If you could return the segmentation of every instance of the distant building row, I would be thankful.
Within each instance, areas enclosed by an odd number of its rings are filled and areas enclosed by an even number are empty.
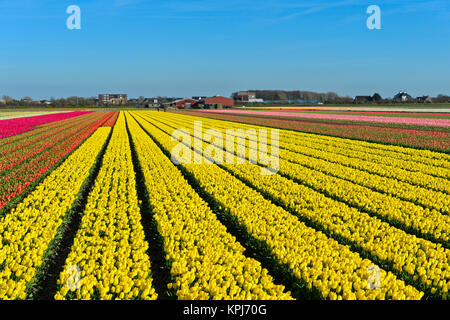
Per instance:
[[[244,102],[249,103],[264,103],[264,100],[262,99],[258,99],[256,98],[256,94],[255,92],[247,91],[242,91],[234,94],[233,97],[235,101],[240,103]]]
[[[230,108],[234,107],[234,100],[232,99],[221,96],[209,97],[205,97],[199,96],[201,97],[196,97],[180,99],[164,103],[164,105],[175,107],[182,109],[196,108],[215,109]]]
[[[195,96],[191,98],[182,98],[178,99],[174,98],[162,100],[156,99],[150,100],[146,98],[143,102],[148,107],[168,106],[185,109],[190,108],[230,108],[234,107],[235,103],[286,103],[301,104],[305,103],[324,104],[318,100],[267,100],[256,98],[256,93],[251,91],[241,91],[233,94],[232,98],[220,96],[209,97],[203,96]],[[139,103],[137,99],[128,100],[127,94],[98,94],[98,105],[124,105],[128,103]],[[405,91],[401,91],[393,97],[392,101],[399,103],[405,102],[416,103],[429,103],[433,102],[431,97],[425,96],[414,98]],[[360,104],[378,102],[382,101],[381,97],[376,94],[373,96],[356,96],[353,102]]]
[[[127,103],[128,99],[128,98],[127,94],[99,94],[98,96],[98,100],[99,104],[106,105],[123,105]]]

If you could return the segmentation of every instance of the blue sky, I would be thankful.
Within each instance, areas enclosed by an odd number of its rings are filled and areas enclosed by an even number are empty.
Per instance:
[[[323,92],[333,91],[343,95],[372,94],[377,91],[383,96],[392,96],[399,90],[405,89],[413,95],[450,93],[450,0],[414,1],[368,1],[216,0],[176,1],[108,0],[0,0],[0,93],[19,98],[28,95],[40,99],[73,95],[94,96],[101,92],[128,93],[131,97],[152,96],[230,95],[233,91],[251,89],[309,90]],[[66,10],[69,5],[78,5],[81,9],[81,30],[68,30],[66,26],[67,15]],[[366,27],[367,7],[374,4],[381,8],[381,30],[370,30]]]

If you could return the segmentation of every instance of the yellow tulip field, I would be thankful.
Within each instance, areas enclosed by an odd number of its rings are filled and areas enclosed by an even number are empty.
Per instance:
[[[442,152],[337,137],[204,117],[193,112],[121,111],[114,114],[100,111],[37,126],[31,130],[0,138],[0,177],[4,183],[0,190],[5,195],[0,211],[0,299],[113,300],[154,300],[158,299],[203,300],[393,300],[448,299],[450,286],[450,155]],[[58,132],[62,132],[58,142],[48,143]],[[22,182],[28,169],[33,178]],[[1,161],[2,156],[13,160]]]

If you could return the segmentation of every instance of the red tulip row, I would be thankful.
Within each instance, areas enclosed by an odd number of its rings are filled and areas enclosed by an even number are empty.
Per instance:
[[[58,129],[62,130],[66,128],[77,124],[95,115],[93,112],[88,114],[84,115],[42,125],[34,128],[34,130],[25,132],[20,134],[1,139],[0,150],[0,156],[7,154],[14,151],[14,150],[21,149],[40,140],[45,139],[51,136],[51,132],[55,131]]]
[[[119,111],[114,111],[111,116],[103,125],[105,127],[113,127],[116,122],[117,119],[119,115]]]
[[[76,122],[69,123],[62,127],[51,128],[41,135],[36,139],[29,139],[19,141],[19,143],[15,144],[14,149],[2,155],[0,159],[0,173],[22,162],[67,138],[72,135],[75,131],[79,131],[89,125],[91,121],[95,121],[103,117],[101,115],[93,113],[88,115],[76,118]]]
[[[54,122],[70,118],[79,116],[90,112],[92,111],[75,111],[71,112],[67,112],[52,114],[48,114],[36,116],[20,118],[8,119],[0,121],[0,139],[4,138],[25,132],[33,130],[33,126],[34,127],[51,122]]]
[[[0,152],[2,152],[8,148],[12,145],[28,140],[32,140],[46,133],[50,129],[54,129],[59,127],[63,127],[74,121],[76,121],[81,117],[86,115],[80,115],[82,116],[73,117],[55,122],[51,122],[33,127],[33,130],[25,132],[4,138],[1,139]]]
[[[0,210],[10,201],[24,192],[39,178],[55,165],[62,158],[70,153],[76,148],[99,127],[103,125],[112,116],[112,112],[97,112],[96,117],[79,125],[82,127],[76,127],[72,128],[72,135],[22,162],[17,165],[5,170],[0,173]]]

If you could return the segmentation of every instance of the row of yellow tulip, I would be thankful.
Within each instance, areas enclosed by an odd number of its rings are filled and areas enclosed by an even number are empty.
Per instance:
[[[340,148],[344,151],[349,149],[360,152],[357,156],[371,155],[376,156],[377,160],[380,153],[389,158],[399,159],[403,160],[407,163],[411,161],[412,165],[416,163],[425,165],[425,167],[432,166],[439,168],[443,168],[450,169],[450,156],[442,153],[429,150],[422,150],[399,146],[387,145],[365,141],[354,140],[345,138],[326,136],[295,132],[286,131],[287,136],[293,136],[297,143],[306,138],[310,138],[317,142],[317,145],[321,145]]]
[[[66,213],[77,199],[78,194],[92,167],[110,132],[111,128],[100,128],[57,168],[28,196],[0,221],[0,233],[2,237],[0,244],[0,264],[2,268],[0,272],[0,299],[26,299],[27,284],[31,282],[43,260],[44,254],[55,235]]]
[[[292,212],[311,221],[328,232],[342,238],[351,243],[355,244],[378,259],[391,263],[396,270],[408,273],[411,277],[423,286],[428,288],[430,292],[440,294],[445,300],[449,288],[450,268],[448,262],[450,258],[450,251],[442,246],[409,234],[371,216],[325,196],[311,189],[279,175],[267,176],[260,175],[259,166],[247,164],[245,165],[225,165],[228,170],[242,179],[249,182],[259,190],[266,193],[273,199],[281,203]]]
[[[418,170],[412,166],[415,165],[428,167],[431,166],[437,168],[446,168],[447,175],[450,168],[450,158],[448,155],[433,151],[427,150],[422,150],[398,146],[386,145],[382,144],[336,137],[309,134],[297,132],[292,132],[291,134],[287,134],[294,143],[303,140],[315,142],[316,146],[322,146],[331,150],[339,150],[342,154],[346,154],[345,151],[350,150],[354,153],[355,157],[360,157],[370,159],[382,160],[379,155],[382,154],[386,158],[391,158],[401,160],[405,163],[409,163],[416,172]]]
[[[398,197],[401,199],[414,202],[428,208],[437,210],[448,215],[450,208],[450,195],[434,190],[441,190],[450,193],[450,185],[447,179],[440,178],[418,173],[414,173],[398,168],[387,168],[381,165],[368,162],[358,159],[352,159],[341,156],[334,153],[329,153],[307,147],[303,144],[300,145],[284,144],[280,142],[280,158],[299,164],[354,183],[377,191]],[[411,179],[418,180],[423,184],[433,185],[433,190],[400,181],[401,173],[409,173]],[[221,122],[220,127],[216,124],[210,123],[207,118],[203,125],[203,129],[212,128],[216,127],[225,129],[227,128],[227,124]],[[366,167],[368,166],[373,167],[375,171],[382,172],[382,174],[371,174],[364,170],[359,170],[358,167]],[[182,124],[169,119],[169,121],[174,124]],[[393,176],[393,170],[399,175]],[[182,123],[186,125],[189,123]]]
[[[128,134],[126,127],[125,118],[122,112],[115,124],[110,141],[103,158],[101,167],[93,188],[90,193],[81,223],[58,283],[59,289],[54,299],[81,299],[85,300],[94,299],[145,299],[152,300],[157,298],[152,282],[150,263],[149,257],[146,252],[148,247],[142,226],[137,194],[135,177]]]
[[[424,173],[430,173],[447,178],[450,176],[450,157],[449,155],[427,150],[420,150],[398,146],[385,145],[336,137],[326,136],[280,129],[280,142],[291,143],[295,145],[302,145],[307,143],[313,148],[330,152],[335,152],[343,155],[392,166],[390,163],[391,159],[397,159],[401,167],[415,172],[423,170]],[[216,124],[226,124],[229,128],[233,127],[244,128],[262,128],[260,126],[206,118],[182,115],[174,115],[170,114],[169,119],[179,119],[182,117],[188,121],[201,120]]]
[[[296,277],[306,282],[309,289],[314,288],[318,290],[325,299],[421,299],[423,293],[399,280],[391,273],[380,269],[381,288],[371,290],[368,284],[370,267],[374,265],[370,260],[361,258],[357,253],[353,252],[346,246],[340,244],[336,241],[327,237],[321,232],[308,227],[291,214],[267,200],[260,194],[215,165],[206,165],[184,165],[198,182],[203,190],[212,197],[245,227],[250,235],[257,239],[266,243],[281,263],[288,265]],[[135,113],[141,124],[166,150],[171,150],[175,143],[168,135],[140,117]]]
[[[306,167],[286,161],[280,159],[280,172],[301,183],[309,186],[334,198],[365,211],[375,214],[387,220],[392,224],[400,224],[416,233],[426,237],[429,236],[440,241],[448,243],[450,236],[450,216],[442,214],[435,210],[430,210],[406,201],[401,200],[392,196],[376,192],[348,181],[330,176],[316,170],[310,169]]]
[[[260,174],[259,166],[251,165],[226,165],[227,169],[251,183],[259,189],[295,212],[299,215],[303,216],[324,228],[329,232],[337,235],[357,245],[379,259],[390,262],[396,270],[409,273],[412,277],[435,294],[436,292],[445,298],[447,294],[450,271],[448,264],[450,257],[450,250],[444,248],[439,244],[433,243],[406,233],[379,220],[333,199],[326,197],[318,192],[278,175],[264,176]],[[208,143],[204,142],[203,148]],[[162,128],[165,124],[159,124]]]
[[[416,171],[406,170],[403,166],[405,160],[399,160],[395,158],[390,158],[390,162],[382,163],[365,160],[360,157],[353,157],[346,153],[341,152],[339,153],[332,150],[322,150],[312,146],[311,144],[306,141],[300,144],[286,143],[281,143],[283,148],[292,151],[296,154],[302,154],[335,163],[345,166],[350,167],[373,174],[392,179],[405,182],[414,185],[450,194],[450,187],[444,173],[439,176],[430,175],[426,166],[423,171]],[[386,157],[382,150],[377,154],[382,157]],[[441,168],[433,167],[435,171]]]
[[[333,141],[333,143],[327,144],[327,142],[317,141],[310,138],[303,139],[303,144],[312,148],[340,155],[343,155],[352,159],[358,159],[390,167],[402,168],[411,172],[421,172],[433,176],[448,179],[450,176],[450,170],[448,167],[448,162],[442,159],[446,156],[443,154],[441,159],[428,159],[423,161],[415,161],[413,156],[409,160],[407,156],[397,156],[397,153],[392,154],[387,151],[374,148],[370,151],[365,148],[349,147],[343,141],[340,145],[338,141]],[[296,139],[291,139],[289,146],[298,150],[300,149],[294,145],[298,143]],[[424,150],[418,150],[412,149],[418,152]]]
[[[283,292],[285,287],[273,284],[273,279],[257,260],[245,257],[243,247],[227,231],[207,205],[183,177],[181,173],[161,151],[158,147],[131,116],[127,113],[127,121],[135,148],[143,173],[147,189],[149,193],[149,199],[159,231],[164,240],[164,246],[167,260],[172,262],[171,267],[171,274],[174,280],[169,285],[169,289],[174,290],[179,299],[292,299],[289,293]]]
[[[398,158],[384,150],[377,150],[375,154],[375,162],[365,156],[369,152],[374,153],[373,148],[371,150],[361,149],[357,154],[349,152],[356,149],[345,144],[345,139],[341,139],[342,144],[334,143],[332,147],[328,147],[326,142],[323,143],[316,141],[314,135],[308,135],[300,139],[294,137],[296,133],[289,131],[280,131],[280,144],[281,152],[286,152],[291,151],[313,157],[376,174],[382,176],[406,182],[410,184],[421,186],[437,191],[441,191],[450,194],[450,185],[447,179],[449,177],[450,171],[444,168],[450,165],[448,161],[444,160],[445,155],[440,154],[442,159],[435,159],[425,158],[424,163],[420,163],[416,166],[412,159],[402,157]],[[254,126],[198,117],[185,116],[182,118],[178,115],[165,120],[176,121],[180,124],[192,126],[194,120],[198,121],[202,121],[205,127],[226,128],[240,128],[245,129],[262,127]],[[405,161],[409,163],[408,166],[409,170],[405,170]],[[380,163],[379,158],[390,160]],[[438,176],[434,176],[428,173],[435,173],[438,172]],[[424,150],[414,150],[413,152],[423,151]],[[357,140],[353,142],[357,145]],[[423,171],[418,171],[421,167]]]
[[[374,191],[368,188],[349,181],[325,174],[320,171],[329,170],[317,160],[311,160],[305,157],[302,164],[307,164],[307,166],[297,164],[280,159],[280,172],[299,182],[303,183],[334,198],[338,199],[358,208],[374,213],[393,223],[399,223],[412,230],[416,233],[425,236],[429,236],[443,242],[448,242],[450,235],[450,216],[442,214],[435,210],[430,210],[414,204],[408,201],[404,201],[390,195]],[[448,198],[441,197],[444,204],[441,208],[445,211],[448,206]],[[169,133],[171,129],[169,125],[161,123],[158,125]],[[374,178],[370,181],[363,184],[375,186],[378,179]],[[340,175],[345,176],[345,171],[341,175],[336,167],[331,169],[334,169],[333,175]],[[301,157],[297,157],[296,163],[302,161]],[[359,181],[356,175],[353,175],[353,180]],[[169,119],[164,122],[170,124]],[[312,166],[314,169],[307,168]]]
[[[331,176],[348,181],[361,186],[407,201],[413,202],[431,210],[436,210],[448,215],[450,211],[450,195],[446,193],[428,189],[400,181],[393,178],[389,178],[370,173],[335,163],[289,151],[280,150],[280,158],[290,162],[304,166],[324,173]],[[439,187],[443,189],[448,187],[450,184],[448,180],[442,179],[443,181]],[[359,160],[355,159],[354,163],[364,162]],[[329,157],[333,157],[332,153]]]
[[[446,178],[438,177],[422,172],[414,172],[403,169],[396,159],[391,159],[391,165],[385,165],[355,158],[353,158],[340,154],[313,149],[304,144],[304,145],[293,147],[283,146],[287,152],[292,154],[292,156],[303,155],[333,163],[347,167],[356,169],[360,172],[366,172],[369,174],[391,179],[427,189],[450,194],[450,188],[448,185],[448,181]]]

